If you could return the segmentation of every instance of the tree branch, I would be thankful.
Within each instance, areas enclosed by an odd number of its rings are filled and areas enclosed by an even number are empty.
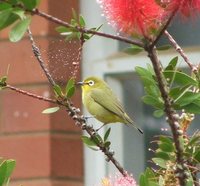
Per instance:
[[[60,25],[67,27],[76,29],[76,30],[81,32],[82,33],[86,33],[96,35],[103,37],[112,39],[124,42],[129,44],[133,44],[142,47],[144,47],[144,44],[142,42],[129,39],[125,37],[113,35],[96,31],[89,29],[84,28],[79,26],[74,26],[70,24],[67,22],[61,20],[48,14],[38,10],[39,9],[36,9],[32,10],[26,10],[26,11],[31,13],[32,14],[37,15],[57,24]]]
[[[30,28],[27,29],[29,30],[27,30],[30,42],[31,42],[32,50],[36,58],[45,74],[47,78],[52,86],[55,86],[56,84],[48,70],[45,66],[45,64],[42,58],[39,48],[37,47],[35,42],[34,41]]]
[[[167,30],[165,30],[164,34],[166,35],[171,44],[175,49],[182,57],[189,67],[194,74],[197,74],[198,72],[198,67],[196,67],[192,64],[183,50],[178,44]]]
[[[164,101],[165,111],[165,112],[167,116],[167,120],[170,126],[172,133],[175,145],[176,150],[177,166],[177,173],[180,185],[181,186],[185,186],[186,184],[186,179],[187,177],[185,173],[186,173],[187,167],[184,166],[185,161],[183,157],[183,149],[181,145],[180,138],[182,137],[183,133],[179,125],[178,120],[178,116],[172,108],[172,101],[168,95],[168,92],[166,84],[163,79],[162,74],[162,68],[158,59],[155,47],[153,48],[150,47],[146,49],[146,50],[151,61],[155,72],[158,84],[159,90],[160,88],[161,95]]]

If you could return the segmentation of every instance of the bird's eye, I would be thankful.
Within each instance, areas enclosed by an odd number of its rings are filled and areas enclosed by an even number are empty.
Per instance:
[[[93,86],[95,84],[94,81],[90,80],[88,83],[89,86]]]

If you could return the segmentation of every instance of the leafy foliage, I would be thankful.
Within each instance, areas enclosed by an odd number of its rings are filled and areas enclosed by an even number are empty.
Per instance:
[[[8,185],[10,178],[11,175],[14,169],[16,164],[15,160],[10,159],[8,160],[0,159],[0,186],[7,185]]]
[[[145,50],[143,48],[136,45],[131,45],[131,46],[125,49],[124,52],[131,55],[135,55]]]
[[[81,28],[85,29],[86,23],[83,16],[81,15],[77,15],[77,14],[73,8],[72,10],[72,18],[70,22],[70,27],[60,26],[56,28],[56,31],[60,33],[62,35],[66,36],[66,40],[79,39],[83,38],[85,41],[90,39],[94,34],[86,33],[82,33],[78,30]],[[96,28],[92,28],[88,30],[95,31],[99,31],[102,26],[102,25]]]
[[[99,134],[95,133],[92,137],[84,136],[82,136],[82,139],[83,143],[93,150],[97,150],[95,151],[99,150],[98,145],[99,144],[103,145],[105,148],[109,149],[110,147],[111,142],[109,141],[108,140],[111,130],[111,128],[108,128],[103,137],[103,139]]]
[[[2,2],[0,4],[0,30],[7,28],[9,26],[14,24],[14,25],[11,29],[9,36],[10,41],[15,42],[19,41],[24,35],[27,29],[31,22],[31,17],[27,15],[26,11],[24,10],[31,10],[37,7],[40,1],[38,0],[30,0],[32,1],[26,0],[8,0],[10,1]]]

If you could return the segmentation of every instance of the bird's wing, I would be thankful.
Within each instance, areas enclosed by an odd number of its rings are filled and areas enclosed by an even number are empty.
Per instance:
[[[143,134],[143,131],[135,125],[135,124],[132,120],[125,112],[121,104],[117,98],[113,93],[111,89],[108,87],[106,87],[106,90],[93,89],[91,92],[91,97],[95,102],[99,104],[106,109],[115,114],[121,118],[123,118],[127,125],[128,123],[130,124],[134,127],[141,133]]]
[[[96,102],[106,109],[115,114],[121,118],[124,118],[128,123],[132,123],[132,120],[128,117],[123,108],[121,104],[117,98],[113,93],[111,89],[108,87],[106,87],[106,90],[94,89],[93,90],[92,89],[91,96],[95,102]]]

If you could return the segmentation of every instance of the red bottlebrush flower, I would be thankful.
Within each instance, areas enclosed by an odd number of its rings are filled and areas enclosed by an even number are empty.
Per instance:
[[[152,32],[153,31],[159,29],[162,21],[163,21],[163,17],[164,9],[160,6],[157,4],[155,0],[97,0],[100,4],[103,9],[104,14],[110,24],[116,28],[119,32],[122,32],[129,35],[134,35],[148,37]]]
[[[200,11],[200,0],[161,0],[160,2],[164,4],[165,4],[166,8],[166,10],[174,11],[174,10],[178,9],[183,16],[188,17],[192,16],[193,15],[199,11]]]
[[[128,176],[124,177],[123,175],[119,175],[117,174],[116,176],[102,179],[102,182],[100,186],[137,186],[136,182],[132,176]]]

